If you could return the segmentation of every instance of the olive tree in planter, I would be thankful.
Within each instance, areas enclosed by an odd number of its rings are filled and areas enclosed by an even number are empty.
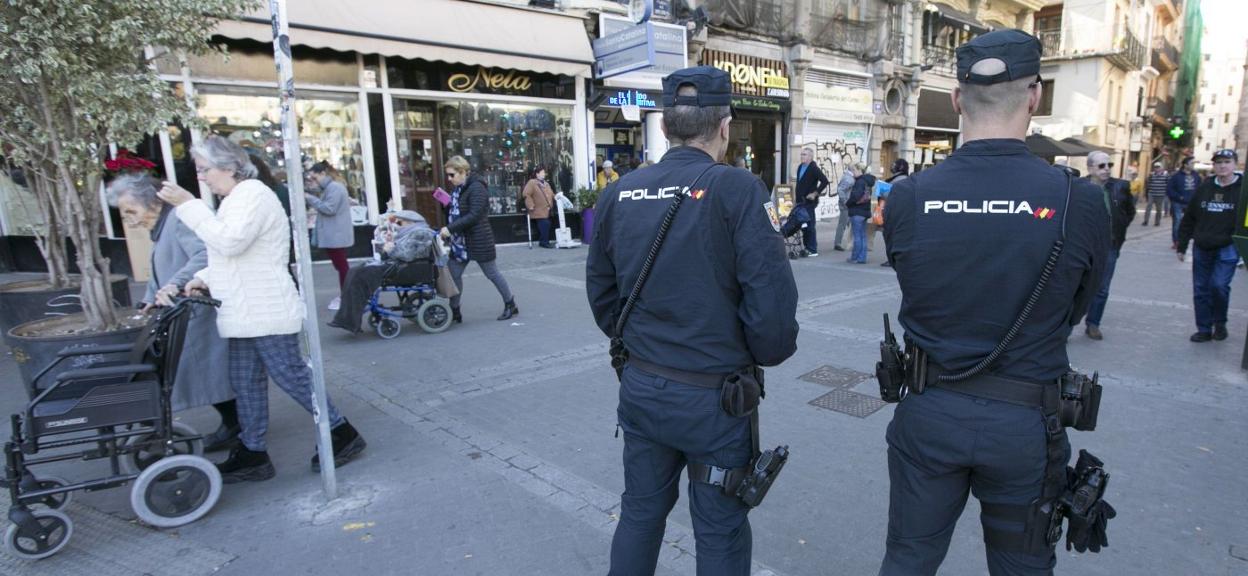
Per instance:
[[[0,97],[5,106],[0,118],[0,143],[9,162],[20,169],[36,199],[44,224],[36,233],[37,244],[48,266],[48,283],[56,289],[69,284],[66,238],[75,245],[85,330],[104,331],[119,325],[109,286],[109,263],[98,243],[103,218],[99,192],[103,166],[110,144],[132,145],[177,117],[190,122],[193,111],[159,76],[145,57],[145,46],[177,54],[198,54],[217,49],[208,41],[219,19],[239,15],[254,4],[251,0],[113,0],[87,3],[80,0],[24,0],[0,4]]]

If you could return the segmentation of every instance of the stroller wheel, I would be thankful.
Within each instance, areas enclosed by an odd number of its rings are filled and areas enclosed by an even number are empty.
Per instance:
[[[399,322],[392,318],[387,317],[381,319],[380,323],[376,326],[376,331],[379,336],[384,339],[393,339],[400,333],[401,329]]]
[[[178,455],[161,459],[143,471],[132,486],[130,499],[132,508],[139,519],[149,525],[161,528],[170,528],[185,525],[200,518],[213,508],[219,499],[222,486],[222,478],[215,465],[201,456],[187,455]]]
[[[165,457],[164,447],[156,435],[154,433],[132,437],[126,442],[125,453],[121,455],[121,462],[123,470],[129,474],[136,474],[144,470],[159,460]],[[203,455],[203,439],[194,437],[200,436],[195,429],[188,425],[180,422],[172,422],[172,438],[174,455],[184,454]]]
[[[4,544],[9,553],[24,560],[38,560],[54,555],[66,546],[73,534],[73,523],[67,515],[57,510],[36,510],[31,512],[39,527],[35,529],[26,529],[16,524],[10,524],[5,532]]]
[[[46,496],[37,501],[29,502],[30,505],[41,505],[52,510],[59,510],[63,508],[72,501],[73,492],[65,492],[63,493]],[[37,490],[57,488],[69,485],[69,482],[59,477],[47,476],[37,480]]]
[[[452,315],[448,304],[443,299],[433,299],[424,303],[418,311],[416,319],[417,323],[423,330],[429,333],[439,333],[444,331],[450,326]]]

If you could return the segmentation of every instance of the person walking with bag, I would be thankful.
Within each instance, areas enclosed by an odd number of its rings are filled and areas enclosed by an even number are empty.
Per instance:
[[[461,292],[450,299],[454,322],[462,323],[462,314],[460,308],[463,287],[462,276],[470,261],[476,261],[484,274],[495,286],[504,302],[504,310],[497,320],[504,321],[518,315],[519,311],[507,282],[498,269],[495,242],[488,218],[489,208],[488,190],[484,182],[474,174],[468,161],[463,156],[454,156],[445,163],[447,179],[454,188],[447,209],[448,225],[441,229],[440,236],[449,243],[449,253],[448,266],[457,289]]]
[[[308,180],[323,191],[319,197],[310,193],[305,193],[306,203],[317,212],[315,235],[317,247],[325,251],[338,274],[340,292],[345,284],[347,274],[350,268],[346,251],[354,244],[354,229],[351,218],[351,207],[349,195],[346,186],[332,177],[332,169],[325,161],[314,164],[309,170]],[[340,307],[341,297],[335,297],[328,305],[328,310],[335,311]]]
[[[867,166],[860,161],[854,167],[857,177],[847,200],[847,208],[851,221],[853,233],[853,246],[851,254],[847,261],[858,264],[865,264],[867,257],[867,237],[866,224],[871,215],[871,198],[876,180],[875,176],[867,172]]]

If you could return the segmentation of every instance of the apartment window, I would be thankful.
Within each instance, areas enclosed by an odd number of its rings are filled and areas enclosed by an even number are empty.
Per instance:
[[[1226,148],[1226,141],[1227,140],[1223,139],[1220,141],[1220,145],[1219,148]]]
[[[1207,152],[1211,150],[1211,143],[1206,142],[1205,145],[1205,151]]]
[[[1203,59],[1205,62],[1209,62],[1211,57],[1210,54],[1205,54],[1203,55]]]
[[[1211,93],[1210,104],[1212,105],[1216,105],[1216,98],[1217,94],[1213,93],[1212,95]]]
[[[1205,104],[1202,103],[1199,108],[1199,112],[1202,113],[1206,112],[1205,111]]]
[[[1227,92],[1227,96],[1231,96],[1233,95],[1233,91],[1234,85],[1228,85]]]
[[[1207,128],[1212,130],[1213,126],[1213,121],[1214,121],[1212,117],[1209,117],[1207,121]]]
[[[1229,125],[1229,113],[1225,113],[1224,116],[1224,123],[1228,123]]]
[[[1054,80],[1042,80],[1042,97],[1035,116],[1048,116],[1052,114],[1053,101],[1054,95]]]

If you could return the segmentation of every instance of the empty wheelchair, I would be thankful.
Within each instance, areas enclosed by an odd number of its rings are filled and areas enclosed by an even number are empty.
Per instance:
[[[382,339],[397,338],[402,328],[400,320],[405,318],[415,323],[428,333],[441,333],[450,327],[452,317],[449,300],[438,295],[436,287],[438,269],[432,257],[409,262],[392,261],[383,265],[388,267],[379,288],[372,293],[367,307],[369,324]],[[380,301],[385,293],[392,293],[397,296],[398,304],[394,306],[386,306]]]
[[[102,354],[130,354],[126,362],[96,362],[57,374],[50,386],[32,391],[34,397],[21,413],[11,416],[12,438],[4,444],[5,474],[0,484],[10,492],[9,525],[4,534],[4,546],[15,557],[33,560],[50,556],[65,548],[73,532],[73,521],[62,511],[76,491],[95,491],[131,484],[130,503],[137,517],[153,527],[167,528],[185,525],[209,513],[220,497],[222,482],[216,466],[202,456],[202,437],[187,425],[172,422],[171,397],[192,306],[219,305],[218,301],[202,298],[185,298],[155,313],[134,344],[72,347],[64,349],[32,382],[36,382],[64,360]],[[31,469],[48,464],[80,460],[108,460],[109,472],[104,476],[75,482],[48,475],[38,475]]]

